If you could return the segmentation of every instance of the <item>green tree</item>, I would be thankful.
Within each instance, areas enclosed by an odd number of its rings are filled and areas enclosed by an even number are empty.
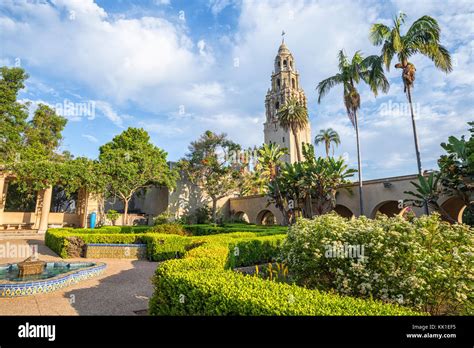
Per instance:
[[[334,209],[337,189],[349,182],[348,180],[356,171],[347,167],[342,158],[336,159],[331,157],[323,158],[315,158],[314,147],[310,144],[304,144],[303,151],[304,161],[284,165],[279,159],[286,153],[279,149],[277,145],[271,144],[265,146],[261,151],[258,168],[263,176],[268,177],[267,190],[267,195],[270,199],[282,213],[285,223],[295,223],[297,215],[310,218],[314,215],[311,207],[315,204],[317,214],[324,214]]]
[[[388,71],[392,60],[396,54],[398,61],[394,68],[402,69],[402,78],[404,86],[404,92],[406,93],[410,107],[418,170],[419,175],[423,175],[414,113],[412,103],[411,90],[414,84],[416,68],[408,59],[417,54],[421,54],[432,60],[437,68],[447,73],[452,71],[451,57],[447,49],[440,44],[440,34],[441,30],[436,20],[429,16],[422,16],[412,24],[406,33],[402,36],[401,28],[405,21],[406,16],[403,12],[393,19],[393,26],[391,27],[379,23],[372,26],[370,32],[370,38],[373,44],[377,46],[382,45],[381,56]],[[426,213],[428,213],[428,208],[425,204]]]
[[[191,143],[189,147],[189,151],[185,158],[181,160],[179,166],[182,171],[190,181],[201,189],[212,200],[212,219],[215,224],[217,221],[217,204],[218,200],[238,190],[238,188],[242,172],[242,164],[235,159],[237,152],[241,149],[239,145],[229,140],[225,134],[216,134],[210,131],[206,131],[198,140]]]
[[[277,115],[278,120],[281,127],[286,131],[290,130],[293,134],[295,142],[297,153],[297,160],[302,162],[301,151],[299,144],[298,132],[303,129],[307,126],[309,121],[308,117],[308,113],[306,107],[298,102],[295,98],[291,98],[278,110]]]
[[[281,148],[277,145],[273,143],[265,144],[258,150],[258,155],[256,167],[256,171],[267,187],[266,193],[272,203],[279,209],[282,214],[284,226],[289,223],[289,212],[288,203],[286,195],[283,195],[280,189],[281,182],[280,175],[281,168],[283,165],[281,158],[288,153],[287,148]]]
[[[418,175],[418,182],[411,181],[411,184],[415,187],[415,191],[404,191],[404,193],[408,195],[414,197],[405,201],[409,204],[418,207],[423,207],[426,205],[434,211],[439,212],[443,217],[451,222],[455,222],[449,215],[438,203],[439,198],[443,191],[440,181],[441,176],[441,172],[431,172],[427,178],[423,176]]]
[[[470,128],[470,137],[467,141],[463,135],[460,139],[450,135],[447,143],[440,144],[446,153],[439,158],[438,163],[441,174],[441,182],[443,185],[445,194],[458,197],[463,201],[470,215],[474,217],[474,122],[469,122]]]
[[[327,128],[329,129],[322,129],[315,137],[314,142],[316,146],[323,142],[325,146],[326,156],[327,157],[329,157],[329,151],[331,147],[331,143],[334,143],[336,146],[340,144],[340,139],[339,135],[336,131],[331,128]],[[334,146],[333,148],[333,157],[334,155]]]
[[[348,116],[355,128],[356,134],[357,149],[359,184],[360,210],[360,214],[364,216],[364,209],[362,187],[361,152],[360,147],[358,117],[357,112],[360,107],[360,95],[357,89],[357,86],[361,80],[367,84],[376,97],[379,91],[386,93],[389,88],[389,83],[383,71],[382,62],[380,57],[374,55],[364,58],[358,50],[350,61],[342,49],[338,55],[338,67],[339,71],[337,74],[319,82],[317,87],[318,99],[319,104],[322,98],[329,93],[332,88],[338,85],[342,85],[344,102]]]
[[[129,128],[113,138],[111,142],[107,143],[99,148],[99,158],[100,170],[103,175],[106,182],[106,191],[108,195],[116,197],[122,201],[124,205],[124,223],[127,224],[128,210],[129,203],[134,194],[138,191],[153,186],[165,186],[171,188],[175,186],[176,178],[176,173],[172,171],[166,161],[166,152],[151,143],[148,133],[142,128]]]
[[[5,66],[0,68],[0,164],[4,164],[14,159],[22,145],[23,135],[26,126],[26,122],[28,115],[28,104],[18,102],[17,97],[20,90],[24,88],[24,84],[28,77],[25,71],[20,68],[9,68]]]
[[[67,122],[65,118],[56,114],[55,110],[44,104],[40,104],[36,110],[32,119],[25,126],[22,136],[21,147],[18,149],[16,157],[8,162],[7,168],[15,173],[13,181],[17,183],[22,191],[34,192],[45,189],[54,185],[61,181],[68,182],[62,178],[67,171],[65,169],[66,163],[70,156],[59,153],[58,150],[62,138],[61,134]]]
[[[303,148],[306,161],[302,163],[304,176],[303,185],[310,194],[312,205],[314,204],[317,215],[325,214],[333,210],[336,205],[336,194],[338,189],[345,184],[349,183],[349,178],[353,176],[356,170],[348,167],[343,158],[325,157],[327,158],[320,157],[316,158],[314,154],[314,147],[308,144]],[[308,217],[312,217],[312,210],[310,210],[311,215]]]

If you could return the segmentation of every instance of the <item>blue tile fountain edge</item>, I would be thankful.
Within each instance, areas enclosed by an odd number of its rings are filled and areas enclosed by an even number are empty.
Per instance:
[[[70,285],[76,284],[80,281],[99,275],[107,268],[105,262],[86,269],[74,271],[72,273],[61,275],[49,280],[40,280],[35,282],[21,283],[16,283],[0,284],[0,298],[5,297],[13,297],[31,295],[35,294],[48,293]]]

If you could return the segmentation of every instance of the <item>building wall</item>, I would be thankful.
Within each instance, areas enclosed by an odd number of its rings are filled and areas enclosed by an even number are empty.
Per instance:
[[[417,180],[417,175],[409,175],[382,179],[372,180],[363,182],[364,206],[366,216],[374,218],[378,210],[387,214],[398,214],[403,212],[407,204],[405,201],[410,198],[404,191],[413,190],[413,185],[409,182]],[[250,223],[260,223],[259,218],[264,211],[268,210],[273,213],[278,223],[282,222],[281,212],[273,205],[268,206],[268,199],[263,195],[258,195],[249,197],[231,198],[229,199],[230,211],[233,214],[245,213],[248,218]],[[336,203],[337,207],[336,211],[348,215],[347,209],[355,216],[360,216],[359,205],[359,194],[357,182],[347,186],[351,193],[344,189],[339,190],[336,199]],[[461,223],[464,204],[457,198],[441,196],[439,202],[453,218]],[[425,214],[423,208],[411,207],[414,213],[418,216]]]

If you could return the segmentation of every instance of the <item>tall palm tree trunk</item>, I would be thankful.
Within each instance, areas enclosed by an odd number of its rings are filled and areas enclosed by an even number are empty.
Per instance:
[[[297,155],[297,161],[300,162],[301,162],[302,158],[301,157],[301,151],[299,146],[298,137],[296,132],[293,128],[292,131],[294,137],[296,149]]]
[[[362,178],[361,157],[360,145],[359,136],[359,132],[358,123],[357,110],[356,112],[355,110],[354,115],[356,134],[357,151],[358,167],[358,181],[359,193],[360,215],[364,215],[364,207],[362,183]]]
[[[412,104],[411,92],[411,88],[408,84],[407,87],[407,95],[409,103],[412,121],[412,123],[414,139],[416,155],[418,171],[419,175],[422,176],[422,172],[421,159],[418,141],[416,126],[415,117]],[[426,215],[429,215],[429,211],[427,202],[425,200],[424,206],[424,210]]]
[[[310,218],[314,217],[313,216],[312,201],[311,193],[310,192],[305,200],[306,202],[306,209],[304,209],[306,212],[305,217]],[[297,155],[297,161],[300,162],[302,161],[301,152],[300,146],[296,130],[292,129],[291,131],[292,131],[294,138],[296,147]]]

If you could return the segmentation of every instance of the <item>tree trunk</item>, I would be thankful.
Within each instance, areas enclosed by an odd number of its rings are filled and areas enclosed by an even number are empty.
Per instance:
[[[412,123],[414,139],[416,155],[418,171],[418,173],[421,177],[422,175],[421,157],[420,154],[418,140],[416,126],[415,117],[412,104],[411,92],[411,88],[408,84],[407,87],[407,95],[409,103],[412,121]],[[429,211],[427,203],[425,202],[424,206],[425,214],[429,216]]]
[[[329,147],[330,147],[328,142],[325,143],[326,152],[326,156],[328,159],[329,155]]]
[[[276,177],[278,174],[278,170],[277,168],[275,178],[273,179],[275,186],[276,194],[279,201],[278,207],[282,214],[283,218],[283,223],[284,225],[288,225],[289,223],[288,213],[289,212],[285,211],[283,204],[283,198],[280,191],[278,183]]]
[[[297,161],[300,162],[302,161],[300,148],[298,140],[297,132],[293,129],[292,130],[294,136],[296,148],[297,154]]]
[[[128,213],[129,199],[124,199],[124,207],[123,222],[122,220],[123,225],[128,225]]]
[[[213,198],[212,199],[212,218],[214,223],[217,223],[217,199]]]
[[[354,117],[356,133],[357,150],[358,168],[358,178],[359,196],[360,212],[360,216],[365,215],[364,212],[364,206],[362,184],[362,179],[361,158],[360,143],[359,136],[358,119],[357,115],[357,111],[354,112]]]

